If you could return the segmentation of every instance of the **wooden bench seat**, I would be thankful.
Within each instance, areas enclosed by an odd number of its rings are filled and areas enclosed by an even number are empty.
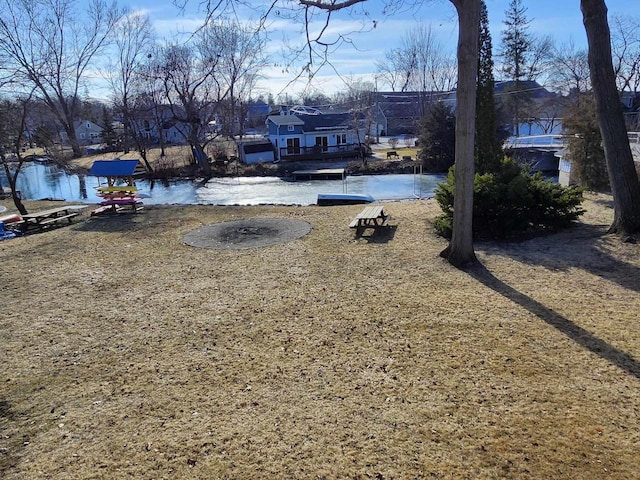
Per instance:
[[[383,227],[387,226],[389,220],[389,216],[384,217],[381,222],[375,224],[369,225],[362,225],[360,224],[361,220],[357,218],[352,221],[349,226],[349,228],[355,228],[362,227],[366,228],[367,226],[370,227],[374,228],[379,227]]]
[[[56,217],[49,218],[41,221],[38,224],[42,226],[55,223],[60,221],[64,219],[68,219],[69,223],[71,223],[71,218],[72,218],[79,215],[79,213],[77,212],[73,212],[68,214]]]
[[[78,216],[87,207],[84,205],[68,205],[38,212],[23,215],[23,219],[25,223],[24,227],[27,229],[37,229],[41,230],[48,226],[54,225],[64,220],[68,220],[68,224],[72,224],[72,218]]]

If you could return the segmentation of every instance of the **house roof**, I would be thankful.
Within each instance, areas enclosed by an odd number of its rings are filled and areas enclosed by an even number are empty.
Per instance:
[[[519,82],[519,90],[528,92],[530,97],[535,99],[549,97],[555,95],[542,86],[537,82],[533,80],[523,80]],[[506,80],[504,81],[495,81],[494,88],[494,93],[499,94],[514,90],[515,88],[515,82],[511,80]]]
[[[89,120],[77,120],[73,122],[75,130],[85,126],[88,125],[93,129],[102,129],[102,127],[94,122],[93,122]]]
[[[377,105],[386,118],[391,119],[416,119],[423,115],[426,105],[439,101],[445,102],[453,107],[455,104],[455,91],[441,92],[434,91],[430,92],[377,92]]]
[[[304,132],[334,130],[342,130],[351,128],[352,119],[349,114],[319,114],[317,115],[301,115],[300,118],[304,120]]]
[[[89,171],[89,175],[107,177],[129,177],[133,175],[138,164],[138,160],[95,160]]]
[[[268,117],[268,120],[273,122],[274,124],[279,126],[282,125],[303,125],[306,123],[294,115],[272,115]]]
[[[303,131],[307,132],[334,130],[343,130],[352,128],[352,115],[344,113],[335,113],[333,114],[319,114],[307,115],[303,114],[295,115],[272,115],[267,118],[271,121],[276,125],[294,125],[303,126]]]

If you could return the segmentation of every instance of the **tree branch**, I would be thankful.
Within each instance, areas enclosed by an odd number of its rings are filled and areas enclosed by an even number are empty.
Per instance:
[[[365,2],[367,0],[345,0],[335,4],[335,0],[331,0],[332,3],[326,3],[327,0],[299,0],[300,5],[308,7],[313,7],[324,10],[331,11],[335,11],[350,7],[359,3]]]

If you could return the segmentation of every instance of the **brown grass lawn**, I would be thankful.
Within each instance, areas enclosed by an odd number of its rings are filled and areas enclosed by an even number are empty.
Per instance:
[[[609,197],[590,195],[582,223],[567,231],[518,243],[480,243],[476,249],[483,266],[462,272],[437,256],[447,243],[434,234],[431,223],[439,211],[433,200],[386,204],[393,218],[388,232],[357,239],[347,225],[360,206],[328,207],[151,207],[138,214],[106,218],[84,218],[69,226],[0,243],[0,383],[0,477],[7,479],[266,479],[564,478],[569,479],[640,479],[640,245],[604,234],[612,214]],[[206,250],[185,246],[182,237],[201,225],[249,217],[297,218],[311,223],[314,229],[301,239],[265,248],[246,250]]]

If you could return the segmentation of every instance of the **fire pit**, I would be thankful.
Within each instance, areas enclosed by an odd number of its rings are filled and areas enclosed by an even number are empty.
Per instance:
[[[217,249],[244,249],[264,247],[294,240],[304,236],[311,231],[312,225],[305,221],[292,219],[274,218],[249,218],[240,220],[225,222],[204,226],[189,232],[184,236],[184,242],[188,245],[200,248]]]

